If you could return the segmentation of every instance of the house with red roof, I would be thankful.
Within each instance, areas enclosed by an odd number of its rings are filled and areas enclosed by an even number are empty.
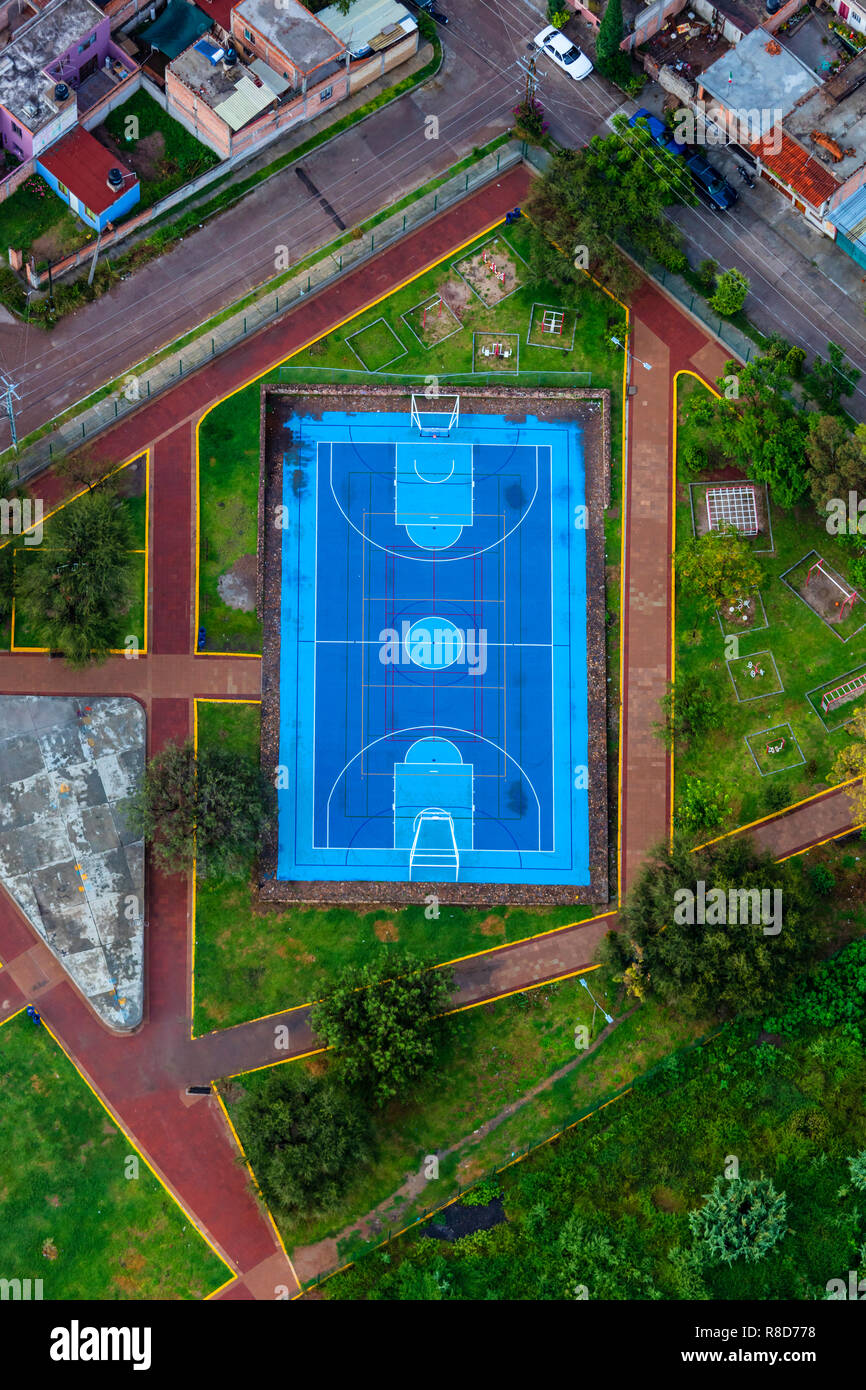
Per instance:
[[[82,127],[77,127],[36,158],[36,168],[57,195],[86,223],[98,231],[127,214],[140,199],[140,186],[137,174],[123,166],[111,152]]]

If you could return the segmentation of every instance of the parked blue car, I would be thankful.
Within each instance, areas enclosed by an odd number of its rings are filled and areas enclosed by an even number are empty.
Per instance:
[[[662,120],[652,114],[645,108],[640,108],[628,121],[629,127],[635,127],[638,121],[642,119],[646,122],[646,128],[651,138],[656,145],[676,157],[683,157],[687,152],[687,147],[676,140]]]

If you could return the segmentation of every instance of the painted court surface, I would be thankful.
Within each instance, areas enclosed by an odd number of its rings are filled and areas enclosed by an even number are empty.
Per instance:
[[[462,412],[450,430],[447,415],[413,422],[406,413],[325,411],[318,419],[294,416],[287,424],[283,498],[288,514],[282,550],[280,765],[286,770],[279,796],[279,878],[577,884],[589,882],[587,795],[586,616],[583,452],[579,426]]]

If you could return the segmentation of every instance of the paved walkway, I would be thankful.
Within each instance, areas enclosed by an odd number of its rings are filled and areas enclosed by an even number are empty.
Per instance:
[[[273,1299],[276,1285],[297,1286],[272,1225],[253,1198],[216,1099],[187,1097],[186,1087],[276,1060],[274,1028],[285,1021],[290,1031],[290,1056],[315,1047],[305,1008],[190,1040],[190,883],[150,869],[148,885],[147,1020],[131,1039],[108,1035],[75,992],[52,954],[40,943],[3,893],[0,900],[0,1017],[33,999],[92,1085],[238,1276],[221,1297]],[[152,653],[137,660],[113,659],[97,670],[78,674],[46,657],[0,655],[0,692],[121,693],[137,696],[148,706],[150,752],[189,735],[194,695],[259,694],[260,663],[256,660],[192,656],[194,422],[202,409],[488,226],[525,195],[527,174],[519,169],[455,208],[399,248],[310,302],[282,322],[141,410],[105,437],[106,456],[120,460],[152,447]],[[670,454],[673,372],[687,365],[711,378],[718,372],[719,351],[654,288],[647,286],[635,297],[635,355],[653,363],[652,396],[643,381],[632,404],[626,494],[626,548],[623,857],[627,882],[649,845],[665,836],[669,811],[666,760],[651,732],[670,664]],[[576,971],[592,962],[600,939],[615,919],[610,915],[527,942],[491,950],[457,965],[457,1008]],[[820,814],[813,808],[791,813],[785,834],[804,839]]]

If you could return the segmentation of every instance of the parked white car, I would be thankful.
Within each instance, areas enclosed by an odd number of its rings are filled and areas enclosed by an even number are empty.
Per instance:
[[[560,30],[553,26],[548,26],[537,35],[534,40],[536,47],[549,57],[567,74],[576,80],[581,80],[592,72],[593,66],[591,62],[577,45],[573,44]]]

